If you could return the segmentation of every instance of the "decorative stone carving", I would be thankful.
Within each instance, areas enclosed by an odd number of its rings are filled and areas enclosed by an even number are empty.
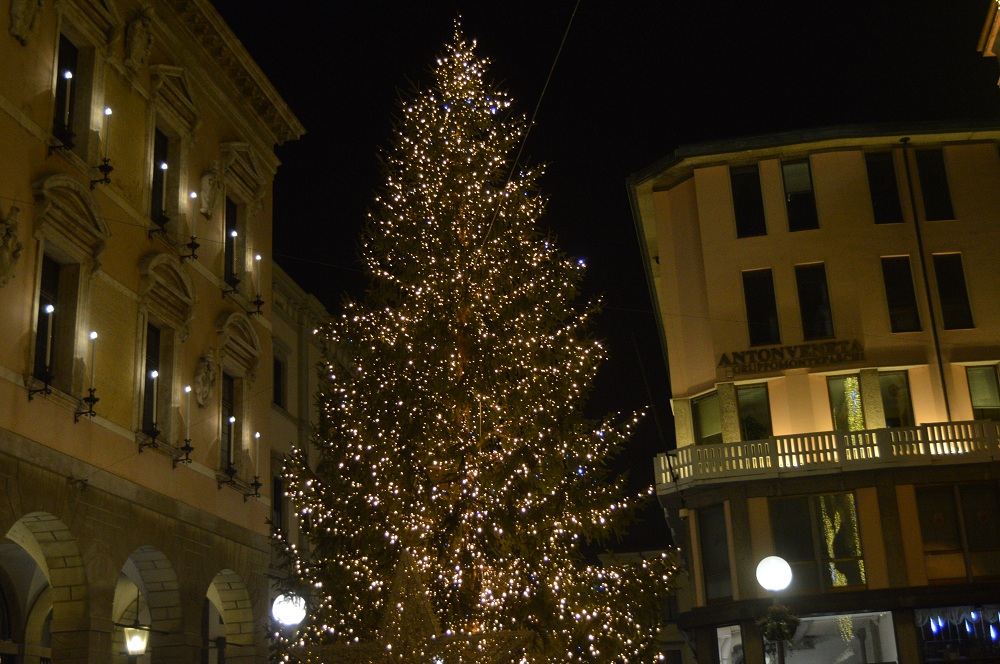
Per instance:
[[[201,202],[200,211],[206,218],[211,218],[214,209],[215,201],[220,186],[219,167],[218,162],[215,162],[212,168],[205,172],[201,179],[199,197]]]
[[[205,355],[200,358],[195,377],[194,391],[197,403],[200,408],[206,408],[209,404],[216,381],[217,375],[217,362],[214,350],[210,349]]]
[[[11,281],[14,275],[14,271],[24,244],[18,241],[18,229],[17,218],[20,211],[18,207],[12,205],[5,220],[0,220],[0,287],[4,286]]]
[[[153,43],[152,26],[153,9],[147,6],[143,8],[141,14],[127,26],[125,40],[125,52],[126,56],[124,63],[129,70],[136,72],[147,64]]]
[[[43,8],[43,0],[11,0],[10,15],[11,22],[10,29],[10,34],[16,38],[22,45],[26,45],[29,38],[33,35],[37,28]]]

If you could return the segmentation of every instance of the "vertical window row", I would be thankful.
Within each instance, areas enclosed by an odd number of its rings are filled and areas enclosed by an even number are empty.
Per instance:
[[[809,161],[802,160],[782,163],[782,173],[785,191],[786,205],[789,231],[794,232],[819,228],[819,223]]]
[[[804,340],[812,340],[829,338],[834,337],[833,322],[824,263],[795,266],[795,273]]]
[[[236,378],[228,373],[223,371],[222,378],[220,415],[221,413],[221,422],[220,467],[228,472],[232,469],[235,474],[235,443],[237,439],[236,396]]]
[[[866,168],[875,224],[903,223],[903,216],[893,156],[892,152],[880,152],[865,154]]]
[[[952,203],[943,153],[942,149],[920,149],[915,154],[918,174],[923,201],[925,218],[929,221],[950,220],[955,218]]]
[[[767,235],[767,231],[758,165],[754,165],[730,168],[730,178],[735,220],[738,238]]]
[[[975,327],[973,319],[963,268],[962,255],[958,253],[933,254],[933,264],[941,310],[943,328],[947,330],[952,329],[966,329]]]
[[[780,343],[780,337],[777,308],[774,290],[772,271],[768,269],[744,271],[742,275],[750,346],[771,345]]]
[[[233,288],[237,287],[240,281],[236,259],[239,221],[239,207],[231,197],[226,195],[224,213],[224,228],[225,232],[224,243],[224,281]]]

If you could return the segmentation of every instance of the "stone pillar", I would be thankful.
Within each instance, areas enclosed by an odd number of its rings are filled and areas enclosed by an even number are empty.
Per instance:
[[[744,658],[746,664],[765,664],[765,655],[763,639],[761,629],[756,623],[756,621],[747,621],[740,624],[741,628],[742,642],[744,650]]]
[[[723,443],[739,442],[742,438],[735,384],[730,382],[717,384],[717,390],[718,394]]]
[[[52,639],[51,660],[54,664],[93,664],[110,663],[112,655],[111,637],[110,633],[93,630],[77,630],[73,631],[53,631],[51,635]]]
[[[694,428],[693,417],[690,399],[672,399],[671,403],[674,418],[676,437],[677,448],[694,444]]]
[[[897,649],[897,662],[921,662],[921,657],[918,634],[913,610],[893,610],[893,617]]]

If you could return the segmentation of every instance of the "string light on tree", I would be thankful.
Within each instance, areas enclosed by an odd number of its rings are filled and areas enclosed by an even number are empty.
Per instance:
[[[328,644],[344,648],[371,649],[371,661],[433,661],[452,646],[469,653],[504,648],[522,662],[647,661],[656,657],[650,645],[675,565],[666,555],[608,567],[582,565],[578,549],[584,542],[605,542],[629,524],[636,506],[650,495],[625,496],[623,478],[612,474],[607,465],[631,435],[637,416],[591,421],[580,414],[605,351],[587,331],[598,304],[578,302],[585,265],[564,255],[538,225],[546,203],[537,186],[543,169],[512,161],[527,128],[506,94],[485,82],[487,62],[475,55],[475,45],[458,31],[433,68],[433,84],[402,103],[391,142],[382,155],[385,183],[376,195],[362,240],[361,257],[371,283],[364,300],[346,303],[343,314],[320,334],[327,351],[319,397],[318,464],[296,449],[284,475],[298,515],[309,520],[309,555],[278,535],[289,566],[284,590],[308,599],[308,612],[293,641],[279,639],[287,659],[303,657],[297,644]]]

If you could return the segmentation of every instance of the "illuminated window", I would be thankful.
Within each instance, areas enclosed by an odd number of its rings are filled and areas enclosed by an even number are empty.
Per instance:
[[[914,287],[909,256],[881,257],[881,263],[883,279],[890,322],[890,328],[893,333],[921,331],[922,327]]]
[[[998,382],[997,365],[971,366],[966,368],[970,394],[974,418],[978,420],[985,420],[1000,421],[1000,386]]]
[[[147,323],[146,332],[143,390],[143,404],[142,431],[148,435],[152,435],[154,428],[159,432],[165,411],[162,405],[163,400],[162,396],[167,396],[168,390],[163,389],[164,384],[159,377],[161,366],[161,330],[153,324]],[[156,383],[158,389],[154,390],[154,383],[153,372],[157,373]],[[160,403],[154,403],[154,399]]]
[[[698,510],[697,515],[702,566],[706,600],[710,603],[731,601],[733,592],[729,559],[728,538],[724,507],[720,504]]]
[[[165,220],[170,216],[168,212],[169,205],[168,196],[169,190],[168,181],[170,177],[169,138],[157,127],[154,131],[153,148],[153,156],[151,166],[151,185],[150,218],[154,220]]]
[[[907,371],[885,371],[878,374],[886,427],[911,427],[915,425],[909,388]]]
[[[925,567],[928,579],[933,582],[944,583],[1000,579],[1000,504],[995,483],[976,483],[972,484],[916,487],[916,497],[923,544]]]
[[[697,398],[692,401],[692,410],[695,444],[702,445],[722,443],[721,417],[718,394],[714,392]]]
[[[819,226],[809,162],[808,160],[781,163],[782,169],[788,218],[789,230],[793,232],[818,228]]]
[[[741,440],[746,441],[762,440],[772,436],[772,432],[767,383],[741,386],[736,388],[737,403],[741,432]]]
[[[845,432],[865,430],[865,421],[862,403],[859,374],[832,376],[828,378],[828,385],[833,423],[835,430]]]
[[[824,264],[816,264],[795,266],[795,273],[804,340],[810,340],[830,338],[834,336],[831,310]]]
[[[730,177],[733,203],[737,234],[737,238],[766,235],[767,232],[758,166],[754,165],[730,168]]]
[[[36,328],[34,368],[33,374],[36,378],[45,381],[47,370],[55,375],[57,368],[54,361],[58,358],[53,355],[53,346],[62,341],[57,334],[57,325],[62,318],[56,315],[63,312],[59,304],[59,286],[61,267],[59,263],[46,254],[42,260],[42,266]]]
[[[942,149],[925,149],[916,151],[916,161],[924,207],[925,217],[928,221],[945,220],[950,220],[955,218],[951,200],[950,191]]]
[[[790,592],[816,592],[865,587],[866,577],[854,495],[850,492],[821,495],[771,499],[770,504],[771,528],[776,554],[786,560],[794,570]]]
[[[742,273],[750,345],[755,346],[775,344],[780,343],[780,339],[777,309],[774,290],[772,273],[770,269],[746,271]]]
[[[899,223],[903,222],[903,217],[893,156],[892,152],[881,152],[865,154],[867,175],[872,203],[875,224]]]
[[[968,295],[961,254],[955,253],[933,254],[933,263],[944,329],[966,329],[975,327]]]
[[[59,39],[53,115],[53,135],[62,136],[66,130],[74,131],[76,110],[78,105],[78,90],[82,80],[78,70],[79,50],[76,45],[64,35],[60,34]]]
[[[237,434],[239,420],[236,416],[236,409],[237,379],[229,373],[223,372],[222,377],[221,400],[221,420],[220,468],[225,469],[235,466],[235,445],[239,438]]]
[[[224,279],[226,283],[235,288],[241,280],[236,259],[239,237],[239,207],[231,197],[225,197],[224,222]]]

